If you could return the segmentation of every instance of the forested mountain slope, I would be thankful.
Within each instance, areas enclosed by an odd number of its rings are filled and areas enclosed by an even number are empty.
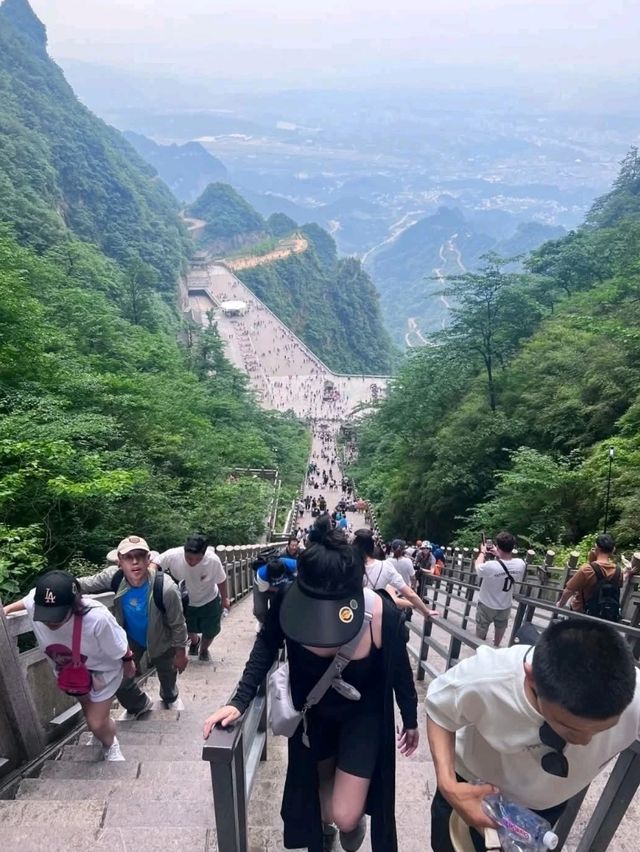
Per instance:
[[[300,229],[309,241],[309,248],[301,254],[295,254],[271,264],[238,271],[237,275],[335,372],[389,374],[397,357],[381,319],[378,295],[369,277],[356,258],[338,258],[335,243],[328,233],[318,226],[310,223]],[[274,228],[279,220],[274,216],[269,219]]]
[[[205,249],[215,254],[223,254],[247,246],[253,245],[267,236],[267,226],[262,216],[228,184],[217,182],[208,185],[199,197],[185,210],[188,216],[202,220],[206,223],[199,241]]]
[[[367,261],[367,267],[380,293],[382,311],[396,341],[404,339],[407,317],[416,317],[420,328],[430,333],[439,331],[448,314],[447,306],[439,297],[442,287],[437,270],[443,275],[456,275],[465,269],[474,270],[479,266],[481,255],[493,250],[507,257],[529,252],[546,240],[565,234],[564,228],[532,222],[518,224],[516,218],[506,214],[498,218],[499,211],[479,211],[473,219],[454,206],[441,206],[434,214],[421,219],[375,251]],[[506,219],[502,227],[495,228],[495,219]]]
[[[124,141],[77,102],[58,68],[47,58],[45,30],[24,0],[7,0],[0,10],[0,251],[0,597],[6,599],[27,586],[40,567],[66,567],[79,558],[100,562],[119,539],[132,532],[145,535],[156,549],[178,544],[191,529],[201,528],[219,543],[254,541],[262,530],[271,495],[260,480],[229,475],[236,467],[279,467],[286,488],[297,488],[306,463],[308,438],[299,423],[257,407],[243,377],[225,360],[216,330],[202,330],[183,321],[173,310],[177,273],[186,262],[186,242],[172,197]]]
[[[235,271],[240,279],[332,369],[338,372],[388,374],[399,358],[382,323],[377,290],[356,258],[338,258],[335,242],[327,232],[314,223],[300,227],[285,214],[272,214],[267,221],[229,185],[217,183],[210,185],[187,211],[189,216],[207,221],[203,238],[198,241],[214,254],[231,253],[232,248],[250,252],[275,248],[275,240],[301,231],[309,241],[309,249],[271,263]]]
[[[482,271],[449,281],[449,296],[459,304],[441,346],[415,351],[394,382],[388,397],[360,431],[360,458],[354,471],[362,492],[372,496],[380,508],[386,533],[476,543],[479,531],[507,527],[521,535],[523,542],[572,544],[602,528],[610,447],[614,447],[609,526],[622,547],[634,545],[640,540],[640,157],[632,148],[610,193],[595,203],[582,229],[543,245],[526,261],[527,273],[513,275],[495,258],[488,258]]]
[[[46,54],[46,32],[25,0],[6,0],[0,8],[0,221],[11,222],[19,241],[41,251],[59,242],[70,229],[77,238],[98,245],[106,254],[124,264],[142,260],[154,268],[160,288],[173,292],[176,273],[182,268],[188,244],[186,233],[177,215],[177,203],[168,190],[155,176],[154,171],[139,157],[119,133],[94,116],[77,99],[57,65]]]

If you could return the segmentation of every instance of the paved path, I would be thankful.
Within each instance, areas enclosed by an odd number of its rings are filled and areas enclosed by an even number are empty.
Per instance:
[[[260,403],[265,407],[285,411],[290,410],[302,418],[340,420],[348,419],[359,405],[369,402],[385,392],[387,378],[356,375],[345,376],[334,373],[296,336],[224,265],[213,263],[205,267],[194,267],[188,275],[189,303],[194,316],[206,327],[209,322],[207,311],[214,310],[217,327],[224,342],[227,356],[238,368],[247,374]],[[248,309],[245,316],[226,316],[218,307],[224,301],[243,301]],[[333,399],[328,399],[330,388],[334,390]]]
[[[245,269],[254,268],[258,266],[267,265],[279,260],[285,259],[291,255],[305,252],[308,247],[308,240],[300,234],[295,235],[279,240],[276,247],[272,250],[264,254],[246,255],[235,257],[225,258],[224,262],[227,267],[234,271]]]

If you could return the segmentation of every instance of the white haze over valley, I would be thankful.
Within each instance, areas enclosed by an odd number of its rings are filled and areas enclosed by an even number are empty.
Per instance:
[[[59,0],[32,0],[33,8],[47,26],[51,55],[62,67],[81,100],[114,126],[165,144],[199,141],[219,162],[211,174],[232,184],[263,216],[282,211],[299,223],[316,222],[333,234],[341,253],[360,256],[379,290],[384,318],[398,343],[420,340],[420,331],[431,334],[446,325],[447,307],[437,293],[445,276],[477,268],[487,250],[515,257],[579,225],[594,199],[609,188],[628,149],[640,143],[640,107],[637,96],[640,73],[640,5],[634,0],[403,0],[392,4],[362,0],[275,0],[269,5],[252,0]],[[172,185],[169,172],[163,175],[180,201],[191,202],[207,183],[207,169]]]

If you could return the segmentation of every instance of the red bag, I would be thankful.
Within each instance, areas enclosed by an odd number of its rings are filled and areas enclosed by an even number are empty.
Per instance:
[[[81,660],[80,648],[81,646],[82,616],[75,614],[72,641],[72,661],[59,671],[57,677],[57,684],[60,689],[70,695],[86,695],[91,691],[92,683],[91,673]]]

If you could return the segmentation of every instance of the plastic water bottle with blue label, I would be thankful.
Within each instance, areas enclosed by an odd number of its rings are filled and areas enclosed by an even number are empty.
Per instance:
[[[483,798],[482,807],[486,814],[496,822],[498,826],[497,831],[501,844],[503,852],[544,852],[555,849],[558,843],[558,837],[552,830],[549,822],[535,813],[523,806],[508,800],[498,793]]]

